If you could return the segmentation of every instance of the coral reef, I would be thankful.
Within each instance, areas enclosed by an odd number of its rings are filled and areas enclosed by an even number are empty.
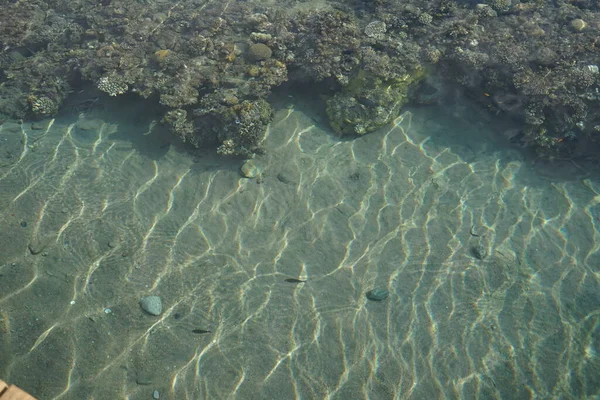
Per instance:
[[[115,96],[126,93],[128,90],[128,85],[121,79],[113,74],[112,76],[104,76],[100,78],[97,84],[97,88],[111,96]]]
[[[327,113],[331,127],[338,133],[344,135],[360,135],[371,132],[387,124],[399,115],[401,107],[408,101],[408,92],[411,85],[421,80],[424,75],[423,70],[420,68],[411,73],[395,79],[383,79],[360,68],[356,76],[352,77],[344,89],[327,100]]]
[[[600,137],[600,77],[597,54],[599,46],[600,13],[594,2],[485,0],[480,2],[447,0],[353,1],[330,0],[311,9],[293,0],[267,5],[251,0],[247,2],[192,0],[170,2],[107,0],[100,1],[24,0],[7,2],[0,10],[0,119],[53,116],[70,93],[91,83],[109,97],[132,93],[146,99],[154,99],[164,108],[162,121],[187,142],[195,146],[215,145],[221,154],[248,154],[257,149],[272,112],[267,96],[284,82],[317,83],[329,90],[326,106],[332,127],[342,134],[363,134],[389,122],[407,100],[415,99],[420,105],[439,100],[442,85],[452,85],[494,113],[501,113],[521,123],[520,142],[544,154],[576,155],[596,150]],[[425,84],[411,90],[426,69],[435,85]]]

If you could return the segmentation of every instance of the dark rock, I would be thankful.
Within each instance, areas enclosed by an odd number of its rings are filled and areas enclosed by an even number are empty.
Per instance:
[[[480,243],[475,244],[471,249],[473,256],[480,260],[481,260],[485,259],[488,255],[488,250],[485,246]]]
[[[389,291],[384,289],[379,288],[375,288],[367,292],[366,296],[369,300],[376,301],[382,301],[388,298],[389,296]]]

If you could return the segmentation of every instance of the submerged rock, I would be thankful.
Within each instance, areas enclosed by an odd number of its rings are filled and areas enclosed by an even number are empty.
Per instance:
[[[162,302],[160,296],[145,296],[140,301],[140,305],[143,310],[152,315],[157,316],[162,313]]]
[[[382,301],[388,298],[389,296],[389,291],[384,289],[379,288],[375,288],[367,292],[366,296],[369,300],[376,301]]]
[[[471,249],[472,254],[478,259],[481,260],[485,259],[488,255],[488,247],[481,243],[476,243]]]
[[[423,79],[425,72],[421,67],[411,73],[396,79],[384,79],[365,70],[359,70],[340,93],[334,95],[326,101],[326,111],[331,128],[340,135],[362,135],[374,131],[391,122],[400,115],[401,108],[408,100],[408,90],[415,84]]]
[[[253,160],[248,160],[244,162],[240,168],[240,172],[243,177],[248,178],[255,178],[260,177],[262,171],[259,165]]]
[[[258,43],[251,45],[248,51],[248,58],[252,61],[260,61],[269,59],[272,55],[272,50],[268,46],[263,43]]]

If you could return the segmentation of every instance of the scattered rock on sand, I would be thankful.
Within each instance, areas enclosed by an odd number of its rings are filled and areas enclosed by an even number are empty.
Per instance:
[[[141,298],[140,303],[141,308],[148,313],[152,315],[159,316],[162,312],[162,302],[160,296],[148,296]]]
[[[379,288],[375,288],[371,290],[366,294],[366,295],[369,300],[376,301],[382,301],[388,298],[389,296],[389,291]]]
[[[481,260],[485,259],[488,255],[488,250],[486,246],[485,246],[481,243],[476,243],[471,249],[472,253],[477,259]]]
[[[240,172],[243,177],[250,178],[256,178],[260,176],[261,174],[261,169],[259,165],[253,160],[246,160],[242,165],[240,169]]]

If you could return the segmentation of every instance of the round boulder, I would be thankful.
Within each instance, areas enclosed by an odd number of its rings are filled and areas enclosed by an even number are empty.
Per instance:
[[[251,45],[248,51],[248,58],[252,61],[260,61],[265,60],[271,58],[272,54],[272,50],[266,45],[262,43],[258,43]]]

